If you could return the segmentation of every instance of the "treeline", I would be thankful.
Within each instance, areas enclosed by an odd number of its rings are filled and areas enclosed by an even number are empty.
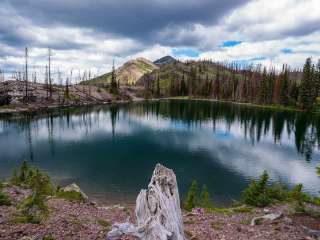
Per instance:
[[[279,74],[274,68],[268,70],[259,65],[255,67],[251,66],[244,66],[237,63],[220,63],[209,61],[177,62],[163,66],[158,70],[144,76],[141,81],[144,85],[147,96],[159,97],[180,96],[203,97],[221,100],[225,100],[237,102],[244,102],[258,104],[277,104],[285,106],[290,106],[308,110],[312,110],[316,105],[320,105],[320,66],[320,59],[317,65],[313,64],[311,58],[308,58],[302,70],[292,69],[285,64]]]

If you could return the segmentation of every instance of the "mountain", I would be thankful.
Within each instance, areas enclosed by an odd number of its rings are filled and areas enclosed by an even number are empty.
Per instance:
[[[172,63],[162,65],[157,69],[145,75],[136,83],[141,86],[148,86],[155,96],[157,92],[158,79],[159,81],[160,93],[162,97],[177,96],[184,96],[189,94],[194,96],[211,95],[213,90],[212,86],[216,85],[219,91],[224,92],[220,95],[228,95],[233,82],[237,82],[244,78],[245,71],[232,69],[231,66],[227,66],[222,64],[209,61],[194,61],[182,62],[176,61]],[[220,79],[218,85],[215,84],[218,77]]]
[[[154,64],[159,66],[167,64],[171,64],[172,63],[177,62],[177,60],[171,56],[166,56],[164,57],[163,57],[153,62]]]
[[[121,85],[133,85],[144,75],[148,73],[150,73],[154,70],[158,69],[159,67],[150,61],[144,58],[136,58],[138,59],[131,60],[127,62],[122,66],[116,70],[117,81],[119,81]],[[103,84],[111,82],[111,72],[102,75],[94,79],[84,82],[85,84],[96,85]]]

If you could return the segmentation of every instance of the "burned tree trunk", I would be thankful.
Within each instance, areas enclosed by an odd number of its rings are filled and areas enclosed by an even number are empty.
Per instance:
[[[185,240],[180,206],[180,202],[177,184],[176,177],[173,171],[159,164],[157,164],[147,190],[143,189],[138,196],[136,202],[136,209],[135,209],[137,221],[137,227],[128,222],[124,223],[117,223],[113,225],[112,229],[108,234],[108,240],[114,240],[118,239],[123,235],[129,235],[137,237],[142,240]]]

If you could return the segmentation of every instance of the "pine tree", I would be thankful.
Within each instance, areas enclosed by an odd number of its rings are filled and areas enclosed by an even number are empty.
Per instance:
[[[54,191],[54,188],[48,175],[45,174],[39,171],[39,169],[34,168],[29,171],[29,177],[28,182],[29,186],[32,190],[32,194],[25,199],[22,203],[20,207],[23,214],[27,217],[27,221],[31,223],[39,223],[42,219],[44,217],[50,212],[46,203],[47,196],[52,195]]]
[[[198,203],[199,207],[205,208],[209,208],[212,207],[212,204],[210,200],[210,197],[208,189],[206,185],[203,185],[202,190],[200,194],[199,205]]]
[[[292,84],[289,95],[290,97],[290,101],[291,99],[292,104],[296,106],[298,100],[299,94],[299,89],[298,84],[294,81]]]
[[[284,67],[283,71],[280,76],[280,89],[279,98],[280,104],[287,106],[289,102],[289,86],[288,71],[286,67]]]
[[[110,92],[113,94],[117,94],[118,92],[118,87],[116,78],[116,74],[115,70],[114,61],[113,62],[111,77],[111,87]]]
[[[270,204],[271,202],[270,194],[270,190],[268,189],[267,184],[269,179],[269,175],[265,170],[258,181],[253,180],[250,184],[247,189],[244,190],[243,195],[243,199],[244,203],[245,203],[252,206],[260,207],[264,207]]]
[[[268,80],[267,87],[268,85],[267,95],[268,93],[267,100],[267,104],[269,104],[273,103],[274,87],[275,89],[276,76],[274,68],[268,75]]]
[[[316,86],[315,85],[316,91],[316,97],[319,97],[320,95],[320,59],[319,59],[316,67],[315,74],[315,84]]]
[[[29,167],[26,161],[24,160],[20,168],[19,177],[18,175],[20,183],[25,183],[27,179],[29,168]]]
[[[268,94],[268,88],[267,83],[268,85],[268,80],[267,71],[265,67],[263,71],[262,78],[260,87],[259,96],[259,103],[264,104],[268,103],[267,102]]]
[[[219,100],[220,98],[220,75],[219,66],[217,66],[217,70],[216,77],[214,84],[214,97]]]
[[[188,90],[186,84],[185,78],[185,74],[183,71],[183,74],[180,87],[180,94],[181,96],[185,96],[188,95]]]
[[[160,77],[158,73],[157,78],[157,97],[160,98]]]
[[[198,189],[198,185],[196,180],[194,180],[191,185],[187,194],[187,197],[184,203],[184,208],[188,211],[190,211],[196,206],[197,198]]]
[[[303,77],[301,82],[300,93],[300,103],[303,109],[310,110],[312,109],[314,103],[315,97],[315,85],[313,81],[314,79],[314,68],[312,64],[311,58],[308,58],[304,66],[303,71]]]

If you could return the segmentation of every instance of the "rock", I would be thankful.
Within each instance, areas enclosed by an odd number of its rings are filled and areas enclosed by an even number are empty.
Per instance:
[[[142,240],[186,240],[184,233],[183,225],[180,206],[180,202],[176,177],[173,171],[159,164],[157,164],[147,190],[143,189],[138,196],[136,202],[136,208],[135,210],[137,222],[137,226],[129,223],[129,219],[126,223],[117,223],[112,226],[112,230],[108,234],[107,240],[115,240],[124,235],[130,235],[138,238]]]
[[[21,240],[34,240],[30,237],[25,236],[21,238],[19,239]]]
[[[120,210],[124,210],[125,208],[126,207],[119,205],[121,204],[115,204],[117,205],[107,206],[98,207],[98,209],[109,210],[117,209]]]
[[[264,210],[263,208],[263,212],[266,214],[269,214],[270,212],[270,210],[266,208]]]
[[[268,220],[273,221],[278,219],[282,217],[284,215],[281,213],[271,213],[273,214],[269,214],[262,216],[253,218],[251,222],[251,226],[255,226],[256,225],[262,220]]]
[[[0,217],[0,224],[3,224],[5,222],[4,218]]]
[[[84,200],[88,201],[88,197],[80,188],[76,183],[73,183],[69,185],[63,188],[62,187],[62,191],[67,192],[74,191],[80,193]]]
[[[318,240],[319,238],[320,240],[320,231],[316,230],[309,230],[309,235],[313,238]]]
[[[284,220],[284,222],[290,225],[293,224],[293,220],[291,218],[287,217],[286,217],[282,220]]]

